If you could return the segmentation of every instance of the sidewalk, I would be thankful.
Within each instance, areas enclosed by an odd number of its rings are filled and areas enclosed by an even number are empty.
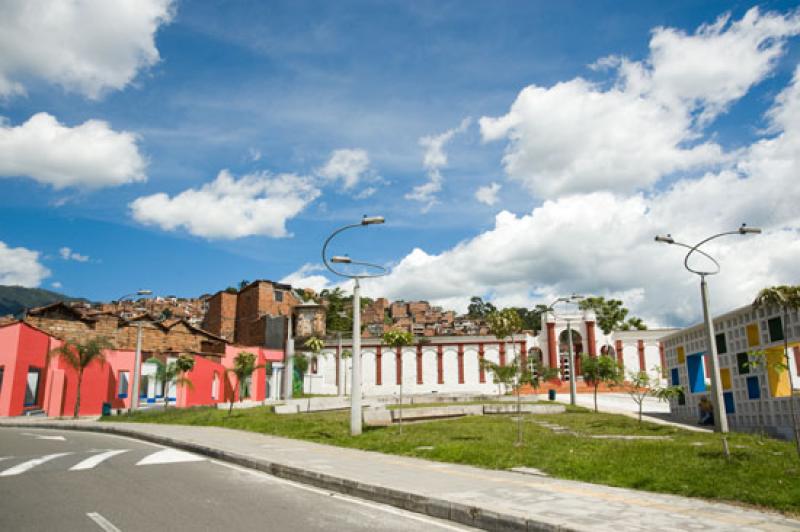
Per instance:
[[[90,420],[67,421],[14,419],[0,420],[0,427],[72,429],[114,433],[175,447],[267,472],[273,475],[489,530],[600,530],[617,532],[632,530],[800,530],[800,522],[777,514],[695,499],[604,486],[507,471],[496,471],[330,446],[222,428],[129,423],[101,423]]]

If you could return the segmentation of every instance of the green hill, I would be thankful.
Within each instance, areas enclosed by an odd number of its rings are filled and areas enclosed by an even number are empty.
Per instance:
[[[27,288],[19,286],[8,286],[0,285],[0,316],[11,314],[17,316],[21,315],[26,308],[32,308],[45,305],[59,301],[70,301],[78,299],[48,290],[36,288]]]

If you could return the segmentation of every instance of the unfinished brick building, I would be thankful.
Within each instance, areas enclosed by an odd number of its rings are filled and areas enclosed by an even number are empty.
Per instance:
[[[24,321],[53,336],[68,341],[82,341],[88,338],[102,337],[108,340],[115,349],[135,349],[139,326],[142,330],[142,350],[149,352],[183,352],[204,353],[220,355],[225,353],[225,339],[195,327],[183,319],[159,321],[148,315],[144,315],[127,319],[111,313],[98,313],[88,314],[61,302],[30,310]]]

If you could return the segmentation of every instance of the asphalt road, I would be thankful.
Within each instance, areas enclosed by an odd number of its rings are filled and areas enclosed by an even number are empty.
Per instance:
[[[298,484],[182,451],[118,436],[64,431],[0,428],[0,530],[5,531],[203,531],[368,531],[471,530],[459,525]]]

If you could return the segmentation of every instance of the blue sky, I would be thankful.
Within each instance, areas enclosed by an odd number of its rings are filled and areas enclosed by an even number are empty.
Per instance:
[[[244,279],[267,278],[320,288],[331,284],[318,272],[320,246],[328,232],[365,214],[384,214],[388,223],[345,239],[337,250],[390,266],[394,274],[367,287],[371,295],[427,299],[461,309],[471,295],[483,295],[503,304],[531,304],[575,290],[618,297],[656,324],[686,323],[698,317],[694,280],[681,270],[679,253],[650,245],[653,230],[682,232],[690,241],[745,221],[766,227],[760,244],[727,241],[715,250],[728,260],[715,303],[719,310],[746,303],[759,285],[798,281],[788,258],[797,257],[797,217],[789,205],[766,215],[757,208],[776,198],[799,200],[795,182],[764,170],[781,161],[788,176],[800,166],[787,103],[784,122],[774,119],[781,101],[791,100],[799,54],[796,2],[233,2],[146,0],[138,2],[78,2],[71,7],[44,2],[35,6],[14,0],[0,9],[0,114],[0,280],[108,300],[141,287],[184,296],[213,292]],[[781,154],[764,153],[760,143],[784,138]],[[742,189],[724,184],[735,173]],[[761,261],[733,260],[742,252]],[[755,198],[751,189],[778,194]],[[692,200],[679,196],[693,186]]]

